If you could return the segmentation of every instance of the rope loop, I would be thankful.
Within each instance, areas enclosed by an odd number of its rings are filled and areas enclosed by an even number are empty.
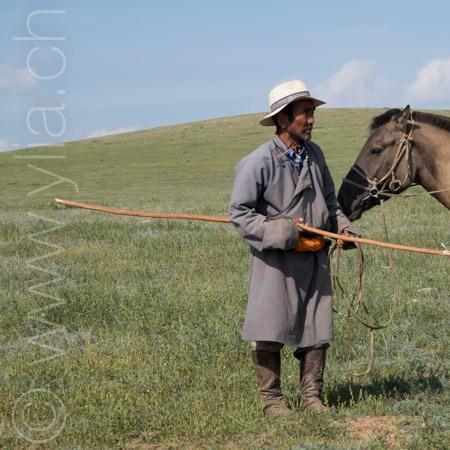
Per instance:
[[[347,322],[346,326],[348,347],[347,366],[351,361],[351,355],[356,354],[353,347],[354,337],[354,328],[351,323],[355,321],[367,328],[369,340],[368,351],[369,356],[366,370],[356,373],[354,372],[350,374],[355,377],[360,377],[370,374],[374,366],[376,331],[386,328],[392,323],[395,315],[399,297],[399,286],[397,274],[392,255],[392,250],[387,250],[389,274],[391,282],[388,316],[384,322],[380,322],[373,316],[367,303],[365,288],[365,275],[366,267],[364,254],[360,245],[356,244],[358,252],[357,255],[357,273],[355,285],[353,292],[347,293],[342,284],[339,278],[341,250],[335,244],[329,253],[330,263],[332,270],[332,280],[335,299],[333,309],[334,312],[344,317]],[[388,230],[383,205],[383,201],[381,198],[381,216],[386,239],[389,238]],[[348,298],[344,305],[342,305],[344,297]],[[334,265],[332,260],[335,253],[336,253]]]
[[[389,185],[389,189],[394,193],[398,191],[402,187],[402,183],[401,182],[399,179],[393,178],[390,183]]]

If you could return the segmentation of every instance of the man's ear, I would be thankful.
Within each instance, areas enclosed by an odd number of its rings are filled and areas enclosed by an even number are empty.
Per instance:
[[[284,111],[280,111],[277,115],[277,121],[280,128],[285,129],[289,124],[289,120],[287,115]]]

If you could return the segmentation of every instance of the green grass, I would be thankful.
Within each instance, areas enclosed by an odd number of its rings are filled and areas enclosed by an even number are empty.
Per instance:
[[[352,373],[365,370],[369,361],[367,329],[335,314],[336,337],[328,356],[325,396],[331,411],[324,416],[303,415],[279,424],[262,418],[247,344],[239,339],[246,303],[246,271],[248,248],[229,225],[121,217],[74,209],[56,209],[54,196],[128,209],[226,215],[236,162],[271,136],[272,130],[258,126],[256,114],[155,129],[37,149],[0,154],[2,205],[0,224],[0,327],[0,387],[0,447],[21,448],[30,444],[19,436],[18,430],[36,440],[45,440],[64,425],[60,435],[46,444],[50,448],[116,448],[159,444],[179,448],[389,448],[447,448],[450,440],[450,400],[448,391],[450,306],[449,259],[402,253],[393,254],[399,283],[390,280],[386,254],[382,250],[366,248],[367,303],[373,316],[381,321],[388,317],[392,292],[399,293],[391,326],[377,333],[375,367],[370,375],[356,378]],[[318,110],[314,138],[322,147],[338,186],[366,138],[368,121],[381,110],[325,110]],[[437,248],[441,242],[450,243],[449,212],[436,201],[425,196],[407,200],[395,199],[385,205],[391,241]],[[287,401],[294,407],[299,369],[290,349],[283,349],[283,384]],[[357,222],[362,235],[384,239],[379,209],[373,209]],[[349,291],[355,282],[355,253],[347,252],[341,262],[341,280]],[[56,178],[28,166],[29,164],[74,181],[80,192],[67,182],[45,189]],[[64,155],[65,159],[19,159],[19,155]],[[48,423],[53,414],[44,400],[57,407],[58,421]],[[349,325],[353,333],[352,351],[349,355],[347,337]],[[362,417],[367,417],[364,434],[356,425]]]

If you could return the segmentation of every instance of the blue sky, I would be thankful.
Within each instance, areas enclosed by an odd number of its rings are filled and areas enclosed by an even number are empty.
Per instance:
[[[56,143],[117,132],[217,117],[266,111],[268,91],[277,83],[296,78],[303,79],[314,94],[323,98],[330,107],[388,107],[410,105],[423,108],[450,108],[450,1],[320,1],[310,2],[298,1],[232,0],[224,1],[138,0],[131,1],[81,0],[0,0],[0,150],[42,143]],[[31,20],[31,29],[37,36],[64,37],[64,40],[13,40],[18,37],[30,36],[26,23],[29,14],[41,10],[61,10],[65,13],[35,14]],[[38,108],[55,108],[44,112]]]

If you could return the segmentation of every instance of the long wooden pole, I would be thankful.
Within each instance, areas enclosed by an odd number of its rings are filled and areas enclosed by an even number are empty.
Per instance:
[[[129,216],[170,219],[179,219],[205,221],[210,222],[227,223],[231,222],[230,218],[225,216],[212,216],[170,213],[159,213],[139,211],[135,211],[116,209],[104,206],[82,203],[63,199],[55,198],[55,202],[62,205],[103,212],[112,214]],[[450,251],[446,250],[438,250],[404,245],[379,241],[353,236],[348,236],[334,233],[312,227],[301,223],[297,223],[297,227],[302,231],[319,235],[337,240],[338,239],[349,242],[353,242],[362,244],[391,249],[425,254],[445,256],[450,256]]]

